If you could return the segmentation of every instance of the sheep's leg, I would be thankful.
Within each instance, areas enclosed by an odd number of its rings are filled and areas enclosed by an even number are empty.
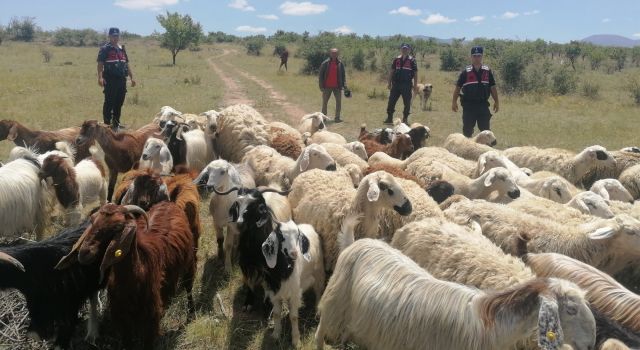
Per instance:
[[[273,311],[272,309],[274,324],[274,329],[272,335],[273,339],[279,339],[282,332],[282,301],[280,300],[275,300],[275,302],[273,302]]]
[[[291,322],[291,328],[292,344],[296,349],[300,342],[300,335],[298,322],[299,318],[299,309],[301,305],[302,296],[300,295],[297,297],[292,298],[289,302],[289,318]]]
[[[99,201],[100,206],[106,204],[108,196],[108,186],[106,182],[104,182],[101,189],[99,197]]]
[[[108,188],[107,200],[112,202],[112,198],[117,180],[117,175],[118,175],[117,171],[114,170],[116,169],[110,169],[109,181]]]
[[[324,340],[325,336],[324,325],[322,316],[320,317],[320,321],[319,323],[315,334],[316,350],[323,350],[324,346]]]
[[[232,260],[234,249],[234,244],[236,236],[236,230],[234,225],[228,225],[227,228],[226,236],[224,239],[224,244],[223,246],[225,262],[225,269],[226,273],[230,275],[232,272]]]
[[[98,316],[100,304],[98,293],[97,292],[91,296],[89,300],[90,307],[89,310],[89,318],[87,328],[87,334],[84,340],[91,344],[95,345],[95,341],[97,338],[99,329],[98,324]]]

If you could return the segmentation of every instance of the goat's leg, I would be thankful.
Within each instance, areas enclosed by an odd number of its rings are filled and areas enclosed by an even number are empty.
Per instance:
[[[272,335],[273,339],[279,339],[281,335],[282,331],[282,301],[280,300],[274,300],[272,314],[273,314],[274,328]]]
[[[114,169],[110,169],[109,176],[109,180],[108,189],[107,200],[112,202],[112,198],[116,183],[118,174],[116,170]]]
[[[323,319],[321,316],[315,335],[316,350],[323,350],[324,346],[324,341],[325,335]]]
[[[107,203],[108,193],[108,187],[107,182],[104,182],[101,189],[99,197],[99,205],[101,206]]]
[[[195,273],[196,265],[194,260],[193,268],[188,271],[183,278],[184,287],[187,294],[188,307],[189,315],[189,319],[193,318],[195,314],[195,309],[193,297],[192,293],[194,277]]]
[[[234,250],[237,233],[236,227],[232,224],[226,226],[227,228],[226,237],[224,237],[224,243],[223,248],[224,246],[225,269],[226,273],[230,275],[232,272],[232,261]]]
[[[90,307],[89,308],[89,318],[87,328],[87,334],[84,340],[91,344],[95,345],[95,341],[97,338],[99,329],[98,324],[98,317],[100,305],[99,296],[97,292],[91,296],[89,300]]]
[[[298,322],[299,318],[299,309],[301,306],[302,294],[301,296],[301,292],[298,296],[294,297],[289,300],[289,318],[291,322],[291,328],[292,344],[296,349],[300,342],[300,335]]]

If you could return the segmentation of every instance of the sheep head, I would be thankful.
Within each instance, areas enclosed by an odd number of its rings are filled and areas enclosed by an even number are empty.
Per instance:
[[[295,261],[301,255],[306,261],[310,261],[310,243],[308,239],[300,230],[298,226],[292,221],[282,223],[277,223],[274,229],[269,235],[262,245],[262,252],[265,258],[268,268],[274,268],[277,264],[279,256],[286,261],[282,261],[288,266],[292,266],[291,262]],[[283,253],[280,256],[279,252]]]
[[[318,144],[312,144],[304,148],[297,161],[298,171],[302,172],[313,169],[319,169],[331,171],[336,171],[336,164],[334,160],[324,147]]]
[[[576,194],[567,204],[567,205],[576,209],[577,209],[583,213],[603,218],[613,218],[614,214],[613,213],[604,199],[600,196],[590,191],[586,191]]]
[[[210,191],[215,190],[219,192],[227,191],[229,189],[235,186],[241,186],[241,178],[239,173],[233,165],[225,160],[216,160],[211,162],[207,165],[193,182],[195,184],[200,187],[206,187]]]
[[[145,231],[148,227],[148,216],[142,208],[131,205],[124,206],[108,203],[103,206],[90,217],[91,223],[74,245],[70,253],[63,257],[57,265],[55,269],[64,269],[77,262],[83,265],[93,264],[97,260],[102,258],[100,269],[102,281],[108,268],[121,261],[127,256],[131,249],[140,225]],[[139,222],[133,214],[138,214],[143,218],[143,222]]]
[[[585,292],[573,283],[563,280],[550,278],[547,291],[540,295],[540,309],[538,319],[538,343],[542,349],[556,349],[563,344],[571,345],[573,349],[589,350],[594,348],[596,327],[593,315],[585,298]]]
[[[497,140],[493,132],[489,130],[484,130],[477,134],[474,139],[476,143],[482,144],[493,147],[493,146],[497,145]]]
[[[376,202],[379,206],[391,208],[401,215],[404,216],[410,215],[412,211],[412,204],[405,194],[403,189],[397,182],[393,176],[384,171],[378,171],[364,177],[360,183],[359,190],[366,191],[366,197],[369,202]]]
[[[51,154],[44,159],[40,170],[38,174],[39,178],[43,180],[49,177],[57,177],[58,174],[65,175],[60,172],[66,172],[68,167],[65,167],[66,161],[62,156],[55,154]]]
[[[422,125],[418,125],[412,127],[407,134],[411,137],[412,143],[413,141],[414,151],[425,146],[427,140],[430,136],[430,129],[427,127]]]
[[[477,168],[476,173],[478,176],[484,174],[487,170],[498,167],[502,167],[507,168],[507,164],[503,156],[496,151],[489,151],[480,155],[478,159]]]
[[[606,200],[615,200],[624,202],[633,203],[634,199],[627,189],[621,184],[619,180],[615,179],[603,179],[595,182],[592,186],[590,190],[604,198]]]
[[[414,146],[411,138],[409,134],[400,134],[395,136],[392,142],[392,148],[395,148],[395,154],[398,158],[402,158],[407,155],[414,151]]]
[[[360,157],[362,159],[366,161],[368,160],[368,158],[365,147],[363,143],[358,141],[354,141],[343,145],[343,147]]]
[[[137,205],[145,210],[149,210],[156,203],[169,200],[169,195],[167,187],[162,178],[159,174],[148,168],[145,173],[138,175],[131,183],[121,200],[121,204],[126,205]]]
[[[0,141],[5,139],[11,142],[12,142],[17,138],[18,134],[18,127],[16,122],[11,120],[1,120],[0,123]]]
[[[489,170],[486,174],[484,178],[484,186],[491,189],[498,191],[501,195],[506,194],[512,199],[517,199],[520,195],[520,190],[517,185],[515,180],[507,169],[502,167],[497,167]]]
[[[453,186],[449,182],[442,180],[436,180],[426,189],[427,193],[439,204],[440,204],[453,195],[455,190]]]
[[[320,130],[321,130],[325,129],[326,125],[325,126],[325,121],[329,119],[327,116],[320,112],[314,112],[316,113],[309,114],[302,117],[301,122],[303,122],[307,120],[311,120],[311,132],[312,134]]]
[[[540,196],[547,198],[555,202],[562,203],[566,203],[570,201],[572,197],[571,191],[566,181],[562,178],[558,176],[554,176],[544,180],[541,190]]]
[[[214,192],[219,195],[227,195],[232,192],[237,191],[237,197],[229,210],[229,222],[244,223],[244,215],[252,204],[257,206],[258,221],[256,223],[257,228],[265,225],[269,220],[273,220],[273,213],[266,203],[262,193],[273,192],[285,196],[291,191],[282,191],[266,187],[260,186],[261,187],[249,189],[240,187],[235,187],[223,192],[219,192],[213,189]]]
[[[144,144],[143,151],[141,156],[141,160],[147,161],[149,160],[156,155],[160,153],[160,151],[164,145],[164,143],[162,140],[154,138],[148,138]]]
[[[580,180],[581,178],[596,167],[608,169],[615,168],[616,162],[613,156],[603,147],[598,145],[594,145],[586,148],[574,157],[573,161],[576,174]]]
[[[218,118],[220,114],[220,113],[214,110],[210,110],[200,114],[200,116],[205,116],[207,119],[207,123],[206,130],[209,135],[215,135],[217,131],[218,127]]]
[[[589,239],[600,242],[605,245],[608,252],[613,255],[613,259],[605,262],[611,266],[595,266],[604,271],[611,274],[617,272],[619,269],[636,260],[640,257],[640,222],[627,214],[619,214],[614,218],[603,221],[597,221],[598,228],[592,230],[588,235]]]

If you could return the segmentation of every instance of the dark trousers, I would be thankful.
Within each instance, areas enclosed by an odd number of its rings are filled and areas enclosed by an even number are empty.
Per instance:
[[[467,137],[471,137],[473,134],[475,125],[477,124],[479,131],[490,130],[490,120],[492,116],[490,112],[488,103],[483,103],[481,104],[463,104],[463,112],[462,116],[463,126],[463,134]]]
[[[279,68],[280,70],[284,65],[285,70],[287,70],[288,72],[287,61],[285,60],[281,60],[281,62]]]
[[[105,79],[105,84],[103,92],[105,97],[103,107],[103,119],[105,124],[111,124],[117,126],[121,125],[120,124],[121,109],[125,99],[126,91],[126,78],[121,79]]]
[[[337,88],[334,89],[330,88],[323,88],[322,91],[322,114],[327,115],[328,102],[332,93],[335,98],[335,117],[340,119],[341,109],[341,96],[342,90]]]
[[[405,84],[393,84],[390,93],[388,102],[387,111],[388,119],[391,120],[392,119],[396,104],[401,95],[404,104],[403,115],[405,119],[409,116],[410,112],[412,93],[412,87],[410,83]]]

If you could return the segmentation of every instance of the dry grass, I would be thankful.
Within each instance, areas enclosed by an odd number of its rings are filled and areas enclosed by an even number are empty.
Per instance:
[[[95,59],[97,48],[50,48],[53,57],[50,63],[43,63],[37,44],[3,43],[0,50],[0,119],[14,119],[36,129],[56,129],[79,124],[86,119],[101,119],[102,94],[95,77]],[[638,109],[627,95],[620,92],[619,82],[622,75],[589,74],[589,79],[598,81],[601,86],[599,99],[592,101],[578,95],[561,97],[531,96],[502,97],[502,109],[494,119],[493,127],[499,138],[500,147],[527,144],[574,149],[597,143],[612,149],[634,144]],[[186,312],[186,297],[182,293],[169,307],[163,322],[164,335],[158,343],[158,349],[289,349],[290,335],[288,321],[285,326],[283,338],[276,342],[270,337],[271,327],[262,309],[246,314],[240,310],[245,293],[239,269],[235,269],[232,276],[225,276],[222,261],[214,255],[217,250],[210,217],[207,212],[208,200],[204,199],[201,206],[201,217],[204,230],[198,255],[198,272],[194,292],[197,307],[196,318],[188,320]],[[180,52],[177,67],[169,67],[170,55],[154,43],[138,41],[127,44],[136,78],[140,85],[129,89],[122,120],[128,126],[136,127],[148,122],[161,106],[170,105],[184,112],[196,113],[221,106],[224,88],[205,60],[219,53],[218,47],[205,46],[200,52]],[[319,110],[321,100],[316,78],[298,74],[303,61],[291,56],[288,73],[278,73],[279,58],[269,56],[255,57],[245,55],[242,47],[222,45],[240,53],[224,60],[264,80],[289,97],[290,101],[309,112]],[[386,100],[366,98],[373,89],[384,89],[385,84],[374,74],[349,70],[348,81],[354,95],[352,99],[343,99],[344,124],[330,125],[330,129],[343,133],[348,139],[355,139],[361,123],[366,122],[371,128],[378,127],[385,116]],[[420,72],[420,80],[434,84],[430,111],[416,111],[410,120],[422,122],[431,127],[433,136],[429,143],[439,145],[449,133],[459,132],[461,116],[450,111],[450,93],[456,73],[438,72],[438,60],[430,56],[431,70]],[[272,101],[265,90],[242,76],[234,76],[261,113],[286,121],[280,106]],[[316,322],[313,307],[304,307],[300,322],[304,349],[311,349]],[[99,349],[116,349],[119,343],[105,316],[98,345]],[[0,348],[35,349],[42,344],[25,343],[22,332],[18,341],[9,341],[0,335]],[[75,349],[96,349],[82,341],[85,329],[79,326],[74,343]],[[15,313],[9,320],[20,319],[24,313],[17,299],[12,309],[0,314]],[[13,145],[5,141],[0,143],[0,159],[4,159]],[[306,298],[307,304],[312,306],[313,298]],[[223,301],[224,313],[216,295]],[[13,329],[24,330],[15,325]]]

